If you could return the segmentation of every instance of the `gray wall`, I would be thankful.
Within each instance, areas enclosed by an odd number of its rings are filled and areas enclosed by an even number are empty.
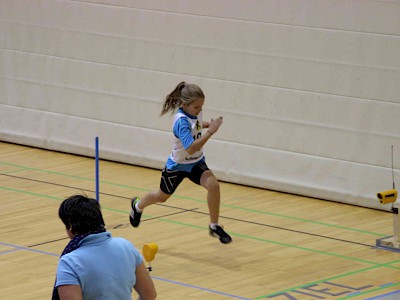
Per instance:
[[[159,117],[163,98],[181,81],[199,84],[207,95],[204,111],[205,120],[222,115],[225,123],[205,148],[207,162],[221,180],[386,210],[391,205],[381,206],[375,197],[376,192],[392,188],[391,159],[391,144],[395,147],[395,175],[398,180],[400,161],[400,3],[396,1],[360,0],[267,0],[263,1],[247,0],[197,0],[139,1],[129,0],[65,1],[35,0],[0,0],[0,140],[93,156],[94,138],[99,135],[102,158],[161,169],[170,151],[172,116]]]

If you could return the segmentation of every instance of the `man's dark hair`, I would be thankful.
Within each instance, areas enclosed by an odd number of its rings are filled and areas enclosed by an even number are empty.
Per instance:
[[[59,209],[59,216],[62,221],[65,225],[67,229],[70,229],[73,234],[82,234],[100,230],[104,229],[105,223],[101,211],[100,205],[95,199],[89,198],[83,195],[73,195],[62,202]]]

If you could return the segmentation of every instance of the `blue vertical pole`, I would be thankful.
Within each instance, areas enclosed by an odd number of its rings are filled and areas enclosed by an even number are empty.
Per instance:
[[[99,200],[99,139],[97,136],[95,139],[95,173],[96,191],[96,199],[99,203],[100,198]]]

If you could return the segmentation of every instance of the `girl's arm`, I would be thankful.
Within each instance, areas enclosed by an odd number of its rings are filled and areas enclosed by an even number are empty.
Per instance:
[[[206,128],[208,128],[208,130],[203,134],[202,134],[201,138],[194,141],[186,150],[190,155],[201,149],[204,145],[211,137],[215,132],[217,132],[223,121],[223,119],[220,115],[220,117],[216,119],[211,119],[211,120]]]

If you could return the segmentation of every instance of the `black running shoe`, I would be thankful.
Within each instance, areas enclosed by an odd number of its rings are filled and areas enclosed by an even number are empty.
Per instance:
[[[217,225],[216,228],[217,229],[211,229],[211,227],[209,227],[209,232],[210,236],[211,236],[219,238],[220,242],[224,244],[230,243],[232,240],[232,239],[224,230],[221,226]]]
[[[133,227],[137,227],[139,226],[142,213],[138,213],[135,206],[138,201],[140,201],[140,198],[138,197],[134,197],[131,201],[131,210],[129,218],[130,222]]]

